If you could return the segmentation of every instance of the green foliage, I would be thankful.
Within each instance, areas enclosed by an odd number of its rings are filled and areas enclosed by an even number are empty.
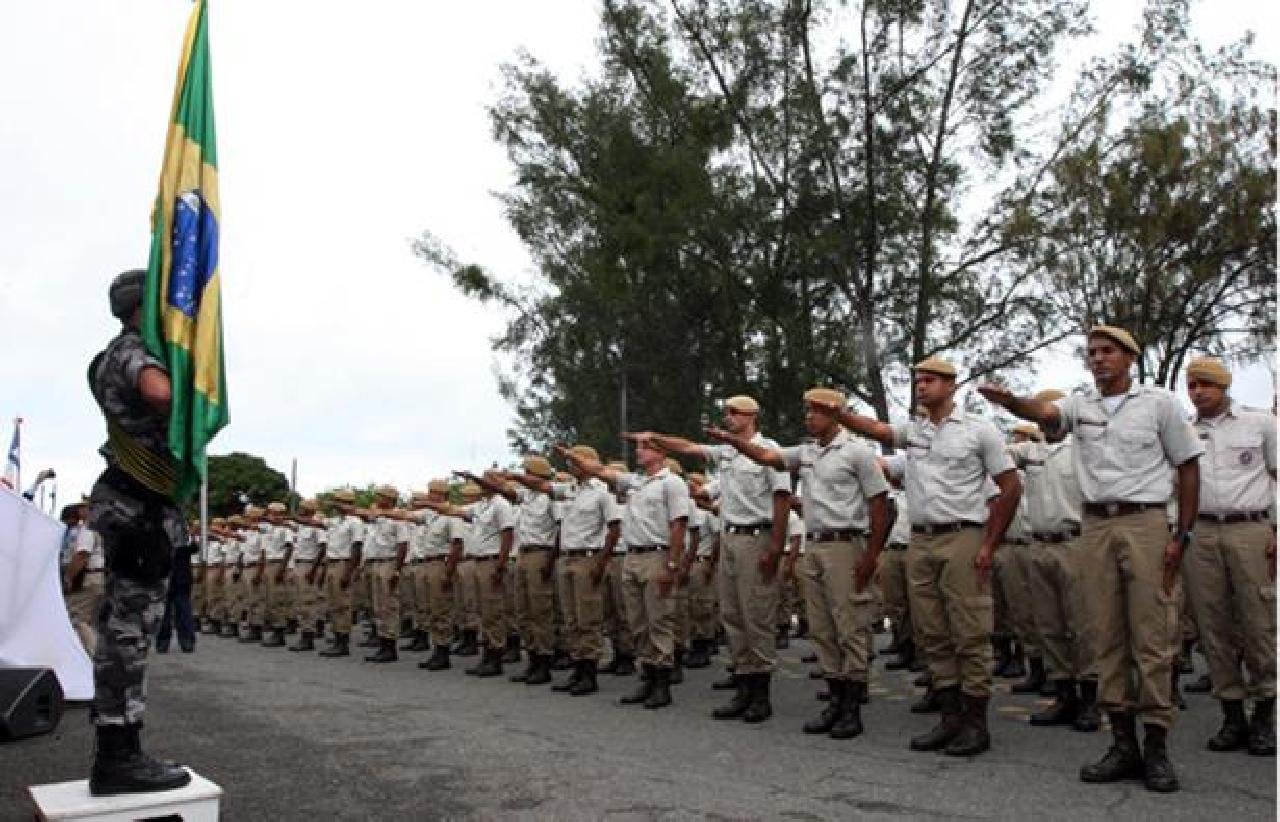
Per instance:
[[[225,455],[211,455],[208,459],[208,507],[210,516],[227,516],[242,513],[244,505],[242,496],[250,503],[261,506],[273,501],[291,502],[289,484],[284,474],[269,467],[262,458],[242,452],[235,452]]]

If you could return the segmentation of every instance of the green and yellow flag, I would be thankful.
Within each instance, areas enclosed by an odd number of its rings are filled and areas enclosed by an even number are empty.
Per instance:
[[[221,320],[220,277],[218,264],[220,211],[206,0],[198,0],[188,22],[174,96],[159,187],[152,218],[153,229],[143,306],[143,337],[149,352],[167,364],[172,382],[172,407],[168,434],[169,446],[179,468],[175,498],[183,502],[198,488],[206,470],[206,446],[228,421]]]

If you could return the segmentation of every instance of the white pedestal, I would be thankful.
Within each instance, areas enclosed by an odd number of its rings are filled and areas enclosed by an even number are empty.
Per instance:
[[[135,822],[159,818],[169,818],[186,822],[218,822],[221,791],[219,786],[190,771],[192,779],[188,786],[170,791],[95,797],[90,794],[87,780],[83,780],[28,787],[37,809],[36,820],[92,820],[96,822]]]

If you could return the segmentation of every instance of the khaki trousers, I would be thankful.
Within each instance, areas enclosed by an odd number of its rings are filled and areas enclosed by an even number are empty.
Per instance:
[[[416,578],[415,594],[420,602],[425,598],[427,606],[420,629],[429,631],[432,643],[439,645],[447,645],[452,637],[453,611],[454,592],[446,590],[447,562],[444,558],[430,560],[422,564]]]
[[[456,621],[463,629],[479,631],[481,627],[479,590],[476,584],[477,562],[474,558],[462,560],[457,566],[455,583]]]
[[[797,568],[805,601],[811,636],[818,652],[820,667],[825,678],[859,682],[867,681],[870,627],[878,608],[873,586],[870,582],[862,593],[854,593],[853,571],[865,552],[865,542],[860,538],[853,541],[818,543],[810,543]]]
[[[412,618],[414,631],[428,631],[430,598],[427,589],[427,562],[420,560],[406,563],[402,570],[401,584],[402,598],[402,613]]]
[[[249,625],[260,627],[264,626],[265,610],[265,581],[255,582],[259,569],[258,564],[245,569],[242,579],[242,589],[244,600],[244,608],[247,613],[247,621]]]
[[[1078,540],[1059,543],[1035,543],[1028,575],[1034,621],[1047,674],[1051,680],[1097,680],[1098,672],[1092,649],[1082,630],[1086,619],[1085,592]]]
[[[555,580],[551,577],[544,577],[544,571],[551,556],[548,550],[527,551],[522,549],[516,564],[516,613],[518,617],[518,629],[527,650],[532,653],[551,654],[554,648],[555,608]]]
[[[222,599],[223,607],[222,616],[224,622],[238,625],[244,617],[244,611],[242,587],[241,583],[235,580],[237,569],[233,566],[224,566],[222,587],[223,591]]]
[[[293,612],[293,595],[297,584],[292,576],[292,572],[285,567],[285,563],[279,559],[267,562],[263,583],[263,593],[265,625],[274,628],[283,629]],[[277,575],[283,571],[283,580],[277,583]]]
[[[781,570],[768,583],[762,579],[758,566],[759,558],[770,550],[771,536],[767,530],[757,535],[725,533],[722,537],[722,547],[719,568],[719,583],[722,617],[728,636],[731,660],[737,674],[771,673],[776,664],[775,630]]]
[[[565,648],[573,660],[601,660],[603,653],[603,635],[605,584],[603,578],[599,585],[592,582],[591,574],[599,560],[596,555],[575,557],[561,557],[556,572],[563,617]]]
[[[220,578],[223,572],[221,566],[210,566],[205,568],[204,574],[205,600],[204,606],[205,616],[212,620],[221,620],[225,607],[225,585]]]
[[[372,608],[378,638],[386,640],[399,639],[401,618],[400,579],[396,569],[396,561],[392,559],[380,559],[367,562],[365,572],[369,575],[372,587]]]
[[[674,662],[676,620],[674,589],[665,596],[660,594],[657,578],[664,571],[669,555],[665,549],[638,554],[627,553],[623,566],[623,589],[632,640],[639,662],[660,668],[673,668]]]
[[[610,637],[615,654],[634,655],[635,651],[630,621],[627,612],[623,581],[625,560],[623,554],[615,554],[609,561],[604,581],[605,589],[605,628]]]
[[[308,561],[293,569],[293,605],[295,617],[303,630],[312,631],[316,622],[324,620],[324,592],[322,584],[318,582],[307,583],[307,574],[311,571],[313,563]],[[316,570],[317,579],[320,572]]]
[[[97,635],[95,622],[97,606],[103,592],[105,583],[105,575],[103,571],[90,571],[84,573],[80,590],[66,594],[66,599],[69,616],[75,631],[90,658],[94,656],[97,643]]]
[[[1270,522],[1217,524],[1202,520],[1196,524],[1194,543],[1184,557],[1183,564],[1187,587],[1199,625],[1201,647],[1208,663],[1214,696],[1223,700],[1243,700],[1248,696],[1238,660],[1242,654],[1254,696],[1268,698],[1276,696],[1276,615],[1275,582],[1270,578],[1265,550],[1275,528]]]
[[[198,620],[204,617],[207,598],[206,592],[205,576],[208,570],[203,566],[192,566],[192,585],[190,599],[193,619],[197,621],[196,629],[199,630]]]
[[[907,550],[887,548],[881,552],[878,572],[879,584],[884,600],[884,613],[894,624],[897,635],[902,642],[914,642],[909,601],[909,586],[907,574]]]
[[[981,545],[984,531],[978,528],[965,528],[957,532],[934,535],[913,534],[908,550],[908,575],[910,586],[910,607],[913,615],[916,645],[925,652],[935,689],[959,685],[965,694],[976,697],[990,696],[992,651],[989,637],[993,629],[994,613],[990,585],[981,585],[973,563]]]
[[[475,599],[479,606],[480,634],[485,646],[492,649],[504,648],[509,628],[506,589],[512,583],[504,576],[495,584],[492,574],[498,563],[497,557],[479,558],[475,561],[472,585]]]
[[[1179,601],[1181,582],[1177,583],[1172,596],[1163,591],[1163,555],[1169,536],[1163,509],[1148,510],[1109,518],[1086,517],[1080,543],[1081,567],[1088,582],[1086,636],[1092,639],[1099,672],[1099,705],[1108,711],[1137,710],[1139,723],[1171,727],[1173,719],[1171,704],[1171,670],[1179,640]]]
[[[1032,657],[1041,656],[1040,642],[1035,626],[1030,589],[1030,566],[1033,561],[1034,546],[1011,543],[1002,543],[996,552],[994,577],[999,588],[994,593],[1004,601],[1004,629],[1019,641],[1027,655]]]
[[[802,593],[799,579],[800,573],[799,569],[804,565],[805,557],[801,556],[797,561],[797,577],[787,577],[782,571],[787,561],[787,556],[780,560],[778,608],[774,623],[777,629],[791,628],[793,617],[800,617],[805,615],[804,606],[805,602]]]
[[[325,582],[325,598],[333,632],[337,634],[349,635],[352,627],[353,599],[353,586],[357,583],[354,581],[344,589],[341,584],[342,577],[352,566],[352,559],[331,561],[326,571]]]
[[[353,611],[369,615],[372,611],[372,596],[373,574],[369,561],[362,560],[354,573],[351,587],[352,595]]]
[[[708,557],[694,560],[691,568],[688,586],[690,638],[696,640],[709,640],[715,637],[717,624],[717,609],[715,572]]]

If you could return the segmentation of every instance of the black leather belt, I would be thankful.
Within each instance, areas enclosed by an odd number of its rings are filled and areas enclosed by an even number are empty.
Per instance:
[[[1015,539],[1006,539],[1001,541],[1001,545],[1023,546],[1027,546],[1031,545],[1031,541],[1026,539],[1017,538]]]
[[[1166,507],[1165,503],[1143,502],[1126,502],[1115,501],[1111,502],[1097,503],[1085,502],[1083,508],[1084,513],[1093,516],[1107,518],[1132,514],[1154,509],[1162,509]]]
[[[531,544],[525,545],[523,544],[518,547],[521,552],[542,552],[551,550],[553,546],[544,544]]]
[[[985,527],[984,523],[965,521],[959,521],[950,523],[923,525],[912,525],[912,533],[932,536],[947,533],[955,533],[968,528],[972,528],[981,529]]]
[[[591,557],[599,554],[602,549],[584,548],[578,549],[566,549],[561,551],[562,555],[571,558]]]
[[[1213,513],[1199,513],[1196,519],[1220,524],[1232,524],[1246,522],[1260,522],[1269,520],[1269,513],[1265,511],[1248,511],[1217,514]]]
[[[772,522],[759,523],[739,525],[733,524],[725,524],[724,529],[725,533],[739,535],[757,535],[764,532],[772,530]]]
[[[866,532],[861,529],[843,529],[841,530],[832,530],[808,532],[805,537],[807,541],[820,543],[827,542],[846,542],[866,536]]]
[[[900,551],[905,551],[908,547],[908,543],[889,543],[885,546],[887,550]]]
[[[481,562],[495,561],[499,559],[498,555],[488,555],[484,556],[480,556],[474,557],[474,561]]]
[[[1078,529],[1073,529],[1066,532],[1057,533],[1051,532],[1037,532],[1033,534],[1033,538],[1039,542],[1049,544],[1058,544],[1070,541],[1079,537],[1081,533]]]
[[[668,546],[664,545],[640,545],[642,546],[629,545],[627,548],[627,553],[636,554],[640,554],[663,550],[666,550]]]

